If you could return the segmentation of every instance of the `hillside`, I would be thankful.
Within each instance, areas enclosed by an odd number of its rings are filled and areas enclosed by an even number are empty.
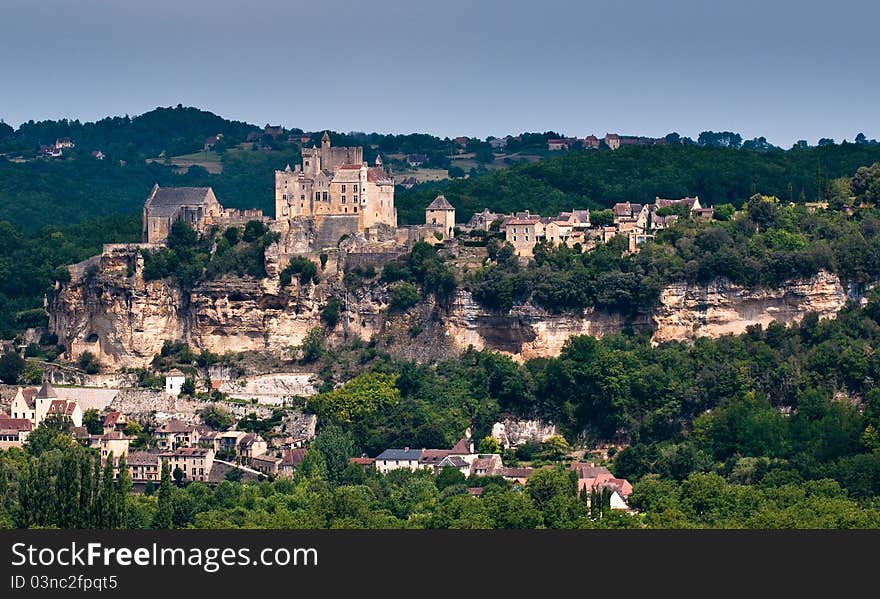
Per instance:
[[[851,175],[860,166],[865,166],[880,160],[880,145],[856,144],[837,145],[768,152],[702,146],[628,146],[615,151],[573,151],[536,163],[518,165],[478,177],[417,185],[408,191],[399,188],[395,199],[401,224],[424,222],[424,207],[440,192],[456,207],[458,222],[467,222],[471,215],[487,207],[496,212],[509,212],[525,210],[543,214],[553,214],[574,208],[607,208],[618,202],[650,203],[657,196],[671,198],[698,195],[707,205],[729,203],[739,206],[754,193],[762,193],[793,201],[813,201],[827,195],[827,189],[833,179]]]

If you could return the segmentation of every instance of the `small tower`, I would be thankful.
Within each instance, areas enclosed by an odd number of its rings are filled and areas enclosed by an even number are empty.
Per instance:
[[[380,168],[383,167],[383,163],[380,155],[377,154],[375,161],[375,166]]]
[[[439,228],[445,238],[452,238],[454,235],[455,219],[455,209],[446,199],[443,195],[439,195],[426,207],[426,225],[433,226]]]
[[[328,132],[326,130],[323,135],[321,141],[321,146],[322,150],[329,150],[331,144]]]

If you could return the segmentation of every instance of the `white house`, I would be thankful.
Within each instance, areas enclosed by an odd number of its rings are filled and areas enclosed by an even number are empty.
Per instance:
[[[40,389],[32,388],[18,388],[17,392],[10,407],[10,414],[13,419],[25,418],[29,420],[35,429],[48,415],[68,416],[76,427],[82,426],[82,410],[76,401],[63,400],[59,399],[53,387],[47,381]]]
[[[422,453],[422,449],[412,449],[406,447],[402,449],[387,449],[375,458],[375,467],[380,473],[384,474],[392,470],[403,468],[409,469],[414,471],[420,468],[420,460]]]
[[[176,397],[181,393],[182,387],[186,379],[184,373],[177,369],[173,369],[166,374],[165,379],[165,392]]]

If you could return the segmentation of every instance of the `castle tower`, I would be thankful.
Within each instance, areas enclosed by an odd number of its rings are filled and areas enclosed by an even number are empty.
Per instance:
[[[455,217],[455,209],[446,199],[443,195],[439,195],[426,207],[426,225],[440,228],[445,239],[454,237]]]

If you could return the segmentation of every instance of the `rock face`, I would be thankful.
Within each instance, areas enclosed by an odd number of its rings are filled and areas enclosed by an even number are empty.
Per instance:
[[[691,339],[706,336],[715,337],[731,333],[736,334],[744,332],[748,326],[759,324],[765,326],[774,321],[786,323],[797,322],[808,312],[816,312],[821,318],[834,317],[847,301],[848,295],[837,276],[823,271],[809,279],[791,281],[775,289],[749,289],[720,281],[705,286],[691,286],[684,284],[671,285],[661,292],[660,305],[653,315],[655,325],[652,340],[656,342]]]
[[[721,280],[708,285],[675,284],[663,289],[657,309],[628,322],[615,312],[589,311],[582,315],[552,314],[530,305],[517,306],[507,315],[492,314],[476,303],[468,292],[459,291],[447,307],[424,302],[405,315],[388,316],[389,291],[384,285],[374,285],[350,294],[341,284],[343,263],[334,259],[321,274],[321,283],[302,285],[296,280],[283,290],[275,277],[259,280],[245,278],[206,282],[185,293],[168,280],[144,282],[143,261],[136,247],[107,246],[99,261],[72,267],[73,281],[62,286],[51,308],[50,329],[68,349],[71,360],[88,350],[109,367],[142,367],[148,364],[166,340],[184,340],[196,348],[217,352],[255,350],[282,356],[301,343],[310,330],[321,325],[321,311],[331,294],[343,298],[339,325],[327,336],[330,343],[355,336],[378,339],[380,347],[400,357],[418,360],[455,355],[470,346],[506,352],[519,360],[558,355],[567,339],[575,335],[600,336],[617,333],[628,327],[638,331],[651,331],[654,343],[744,332],[749,325],[799,321],[810,310],[832,318],[849,297],[837,276],[824,272],[805,280],[795,280],[774,289],[749,290]]]

